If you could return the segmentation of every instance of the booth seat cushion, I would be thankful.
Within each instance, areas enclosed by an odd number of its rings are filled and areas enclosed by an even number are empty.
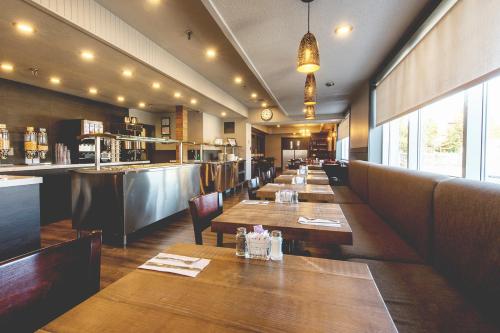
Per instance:
[[[345,258],[363,258],[415,263],[422,263],[423,259],[401,238],[397,234],[388,224],[384,223],[376,213],[366,204],[341,204],[340,206],[352,230],[353,236],[353,245],[340,246],[341,256]]]
[[[498,332],[493,322],[489,321],[455,289],[450,285],[445,278],[428,265],[398,263],[361,259],[348,260],[368,264],[370,270],[389,311],[400,333],[411,332],[433,333],[452,332],[456,333],[463,332]]]
[[[364,203],[359,197],[356,193],[347,186],[333,186],[334,195],[335,195],[334,203],[341,204],[355,204]]]
[[[409,243],[413,246],[424,259],[430,260],[433,216],[433,192],[438,182],[450,178],[445,176],[393,167],[371,164],[368,173],[369,205]]]
[[[368,201],[368,169],[371,163],[357,160],[349,161],[348,173],[349,185],[354,192],[364,201]]]
[[[434,262],[435,268],[445,275],[463,291],[475,299],[478,305],[486,311],[490,311],[498,318],[500,314],[500,185],[464,179],[453,179],[437,184],[435,195],[435,237],[434,242],[435,258]]]

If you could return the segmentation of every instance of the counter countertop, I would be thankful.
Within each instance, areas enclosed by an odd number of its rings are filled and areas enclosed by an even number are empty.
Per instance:
[[[100,171],[93,168],[81,168],[74,171],[78,173],[91,174],[113,174],[135,172],[156,171],[169,168],[192,167],[198,166],[195,164],[185,163],[181,164],[177,163],[157,163],[155,164],[150,164],[146,165],[142,164],[136,165],[108,166],[102,166]]]
[[[17,176],[3,175],[1,176],[0,177],[0,188],[17,186],[30,185],[39,184],[43,182],[43,178],[41,177],[23,176]]]
[[[5,172],[31,171],[42,170],[65,169],[86,168],[90,167],[94,167],[96,165],[93,163],[88,163],[84,164],[69,164],[65,165],[61,164],[50,164],[28,165],[20,165],[0,166],[0,173]],[[151,161],[136,161],[134,162],[125,162],[105,163],[101,163],[101,166],[115,166],[141,164],[149,164]]]

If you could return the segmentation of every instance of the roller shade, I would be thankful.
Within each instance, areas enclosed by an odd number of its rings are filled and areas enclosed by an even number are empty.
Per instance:
[[[376,120],[377,126],[381,124],[418,108],[434,100],[458,89],[474,83],[500,69],[500,0],[460,0],[421,41],[376,88]]]
[[[350,126],[349,124],[350,120],[348,115],[339,125],[338,128],[338,140],[345,139],[343,138],[349,137],[349,130]]]

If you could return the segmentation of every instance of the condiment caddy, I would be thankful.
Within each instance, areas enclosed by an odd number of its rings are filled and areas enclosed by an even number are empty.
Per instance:
[[[236,238],[236,256],[252,259],[265,260],[282,260],[283,255],[282,250],[282,234],[280,230],[275,230],[270,233],[260,225],[254,226],[254,231],[249,233],[246,232],[246,228],[242,227],[237,229]]]

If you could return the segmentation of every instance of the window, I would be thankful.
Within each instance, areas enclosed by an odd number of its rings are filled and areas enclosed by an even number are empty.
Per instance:
[[[500,184],[500,160],[498,156],[500,152],[500,76],[471,87],[430,104],[414,112],[383,124],[382,129],[382,163],[386,165],[399,166],[453,176],[485,181]]]
[[[421,110],[420,159],[420,170],[446,174],[453,176],[463,176],[463,162],[464,118],[464,93],[462,92],[428,105]]]
[[[408,116],[404,116],[395,120],[394,120],[389,123],[389,146],[388,155],[389,159],[388,164],[394,166],[398,166],[406,168],[408,167],[408,139],[409,129]]]
[[[339,160],[348,160],[349,158],[349,137],[347,137],[342,139],[337,142],[337,147],[336,158]]]
[[[491,182],[500,183],[500,157],[499,159],[500,148],[500,77],[488,81],[486,92],[487,96],[486,107],[485,142],[485,163],[484,180]]]

